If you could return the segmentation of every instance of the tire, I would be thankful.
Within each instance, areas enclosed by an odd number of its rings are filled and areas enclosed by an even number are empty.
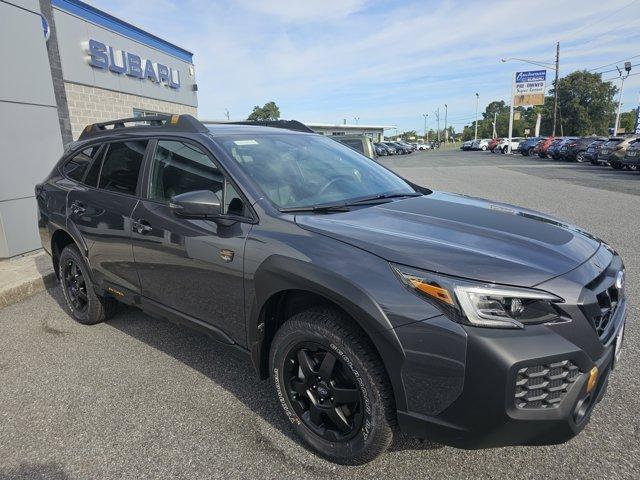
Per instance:
[[[482,146],[481,149],[482,151],[486,151],[487,150],[487,146]]]
[[[621,170],[623,169],[623,165],[621,163],[615,162],[610,162],[610,166],[614,169],[617,170]]]
[[[507,146],[506,146],[502,148],[501,153],[503,154],[507,154],[508,148]]]
[[[62,251],[59,261],[59,276],[65,300],[73,318],[81,324],[92,325],[99,323],[109,318],[115,313],[117,306],[117,301],[109,297],[102,297],[96,294],[88,269],[83,257],[75,245],[68,245]]]
[[[584,163],[585,159],[585,155],[584,152],[579,152],[576,154],[575,161],[578,163]]]
[[[269,363],[276,394],[285,414],[305,443],[318,453],[336,463],[348,465],[364,464],[374,459],[386,450],[392,442],[395,428],[395,409],[390,382],[379,358],[369,340],[340,312],[327,307],[317,307],[298,313],[285,322],[276,333],[271,346]],[[349,399],[357,399],[358,404],[346,403],[333,408],[336,380],[341,387],[342,394],[349,392]],[[334,362],[329,375],[322,373],[327,357]],[[333,422],[333,418],[348,419],[347,423],[341,420],[342,432]]]

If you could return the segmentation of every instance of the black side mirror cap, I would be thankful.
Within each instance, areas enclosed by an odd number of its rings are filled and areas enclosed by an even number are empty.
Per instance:
[[[196,191],[187,192],[171,197],[170,206],[176,215],[188,218],[214,218],[220,216],[221,212],[221,202],[218,196],[213,191],[207,190],[200,190]]]

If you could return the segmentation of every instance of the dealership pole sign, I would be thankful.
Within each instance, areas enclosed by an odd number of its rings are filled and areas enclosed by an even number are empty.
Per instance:
[[[149,81],[158,84],[163,84],[173,89],[180,89],[180,80],[179,71],[168,67],[162,64],[154,62],[149,59],[144,59],[134,53],[115,49],[101,42],[91,39],[88,43],[89,64],[94,68],[105,69],[117,74]]]
[[[544,98],[546,82],[546,70],[537,70],[533,71],[516,72],[514,79],[514,87],[513,106],[531,106],[544,104]]]

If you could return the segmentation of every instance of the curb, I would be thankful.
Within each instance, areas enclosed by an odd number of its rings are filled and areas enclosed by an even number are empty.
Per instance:
[[[0,309],[19,302],[44,290],[52,287],[58,283],[57,278],[53,271],[38,278],[31,279],[15,286],[10,287],[4,290],[0,291]]]

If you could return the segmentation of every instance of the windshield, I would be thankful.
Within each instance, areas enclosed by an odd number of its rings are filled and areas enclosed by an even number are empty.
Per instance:
[[[610,139],[604,143],[603,147],[611,147],[615,146],[623,140],[621,139]]]
[[[267,197],[279,208],[310,207],[318,205],[345,203],[358,199],[380,195],[414,194],[415,190],[403,180],[367,157],[331,139],[313,135],[285,134],[270,134],[247,134],[219,137],[215,137],[216,141],[258,185]]]

